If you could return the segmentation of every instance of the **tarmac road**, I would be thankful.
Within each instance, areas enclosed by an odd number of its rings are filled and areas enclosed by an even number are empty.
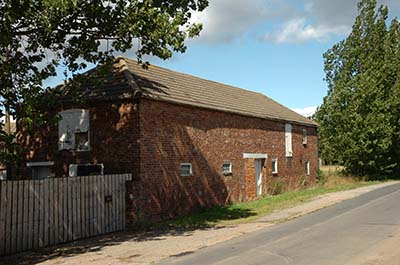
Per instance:
[[[278,265],[288,264],[305,265],[340,265],[371,264],[400,265],[400,184],[396,184],[375,190],[360,196],[296,219],[224,242],[198,251],[192,254],[162,260],[160,264],[178,264],[203,265],[208,264],[251,265],[255,264]]]

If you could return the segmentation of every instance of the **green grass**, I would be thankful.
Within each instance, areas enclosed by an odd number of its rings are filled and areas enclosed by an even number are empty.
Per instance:
[[[152,229],[185,229],[211,227],[221,225],[231,225],[250,222],[255,220],[270,213],[295,206],[301,203],[312,199],[319,195],[340,191],[347,190],[379,183],[380,182],[367,182],[359,181],[361,182],[340,184],[330,187],[325,186],[302,190],[292,191],[277,195],[265,197],[255,201],[225,206],[216,206],[212,208],[202,210],[197,213],[158,223],[147,224],[146,227]]]

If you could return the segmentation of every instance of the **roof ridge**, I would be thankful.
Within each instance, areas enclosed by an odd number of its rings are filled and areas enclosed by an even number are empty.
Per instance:
[[[142,89],[140,87],[136,82],[132,72],[131,71],[126,61],[130,59],[128,59],[122,56],[117,56],[115,59],[115,63],[113,64],[116,64],[118,71],[122,72],[124,75],[127,81],[129,86],[133,89],[135,95],[138,93],[143,93]]]

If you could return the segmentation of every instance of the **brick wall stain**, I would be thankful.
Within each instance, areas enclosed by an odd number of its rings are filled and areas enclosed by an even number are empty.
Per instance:
[[[127,183],[127,217],[132,222],[146,220],[159,220],[185,214],[204,207],[251,200],[257,197],[255,180],[254,159],[243,159],[243,153],[264,153],[269,155],[263,162],[263,193],[273,193],[274,181],[279,180],[286,182],[288,188],[295,188],[299,181],[305,174],[305,161],[310,161],[311,169],[310,181],[315,180],[318,163],[317,152],[317,128],[297,125],[293,125],[293,159],[285,158],[285,123],[278,122],[192,107],[144,99],[139,102],[103,102],[91,103],[84,106],[68,106],[64,108],[85,108],[90,110],[90,142],[91,150],[86,152],[58,151],[58,128],[48,128],[42,132],[34,144],[32,139],[23,139],[31,148],[27,156],[27,160],[50,160],[55,161],[54,173],[58,176],[67,176],[69,163],[104,163],[105,174],[120,173],[133,173],[133,181]],[[193,163],[193,175],[185,177],[179,175],[180,163]],[[232,174],[222,175],[222,162],[232,162]],[[278,174],[272,176],[271,159],[278,158]],[[302,145],[302,129],[307,129],[308,137],[307,145]]]

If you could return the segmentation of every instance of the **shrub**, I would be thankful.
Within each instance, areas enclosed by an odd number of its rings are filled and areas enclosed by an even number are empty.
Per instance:
[[[319,170],[317,172],[317,183],[322,186],[326,184],[328,181],[328,177],[323,171]]]

